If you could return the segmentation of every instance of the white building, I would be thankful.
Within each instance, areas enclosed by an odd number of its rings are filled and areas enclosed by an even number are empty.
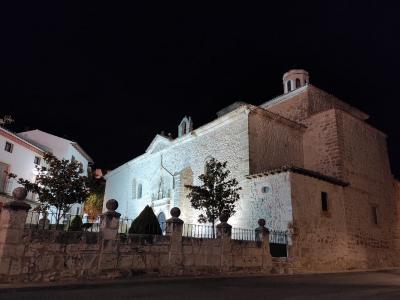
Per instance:
[[[45,152],[49,152],[59,159],[75,160],[81,163],[84,171],[83,175],[87,175],[89,166],[94,162],[87,153],[75,142],[38,130],[32,130],[14,134],[4,128],[0,128],[0,156],[1,180],[3,193],[10,194],[14,188],[18,186],[15,180],[7,180],[4,171],[16,174],[17,176],[35,182],[35,164],[41,165],[43,160],[43,156]],[[71,209],[71,213],[78,214],[82,212],[82,205],[74,205]],[[29,195],[32,199],[30,200],[35,200],[33,195]]]
[[[44,149],[36,145],[1,127],[0,128],[0,206],[4,202],[8,200],[7,195],[11,194],[13,189],[18,186],[17,182],[14,180],[8,179],[7,172],[17,174],[21,177],[34,182],[35,180],[35,172],[36,170],[35,165],[41,165],[45,151]],[[35,200],[35,195],[30,193],[29,192],[27,199],[32,204]]]

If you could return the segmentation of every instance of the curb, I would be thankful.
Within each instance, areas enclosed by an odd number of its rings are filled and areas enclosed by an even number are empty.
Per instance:
[[[203,279],[208,280],[230,279],[251,278],[285,277],[294,277],[315,276],[353,274],[361,274],[365,273],[382,272],[398,271],[400,274],[400,268],[387,268],[385,269],[363,270],[352,270],[341,272],[331,272],[284,274],[230,274],[218,275],[186,276],[164,277],[153,277],[155,276],[121,279],[123,278],[92,281],[76,282],[77,281],[63,282],[52,282],[29,284],[31,283],[13,284],[0,284],[0,294],[29,291],[42,290],[44,289],[49,290],[73,290],[85,288],[88,289],[93,289],[100,286],[111,286],[116,288],[128,285],[133,285],[159,283],[167,283],[181,281],[194,281]]]

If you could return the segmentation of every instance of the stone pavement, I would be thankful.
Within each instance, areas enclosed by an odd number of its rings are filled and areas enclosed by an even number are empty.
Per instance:
[[[382,271],[302,275],[288,275],[257,277],[221,277],[183,278],[143,279],[74,284],[67,285],[63,284],[39,284],[30,287],[22,285],[12,287],[3,285],[0,291],[0,299],[27,299],[31,300],[40,299],[55,299],[60,300],[69,299],[175,299],[244,299],[248,298],[259,299],[338,299],[342,300],[349,299],[400,299],[400,270],[388,270]]]

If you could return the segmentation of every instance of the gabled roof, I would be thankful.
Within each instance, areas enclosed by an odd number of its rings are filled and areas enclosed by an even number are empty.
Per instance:
[[[159,151],[165,148],[171,144],[171,140],[169,138],[159,134],[157,134],[148,147],[145,152],[148,153],[154,153]]]
[[[61,137],[55,135],[38,129],[34,129],[36,130],[32,130],[18,133],[18,136],[26,140],[28,140],[32,143],[44,149],[47,149],[44,151],[49,152],[51,152],[51,149],[33,140],[26,137],[20,135],[22,135],[30,132],[34,132],[34,131],[43,133],[54,137],[60,140],[70,144],[73,147],[84,157],[89,161],[87,162],[93,163],[93,159],[88,155],[78,143]]]
[[[24,147],[29,149],[41,155],[44,155],[45,151],[46,153],[47,151],[45,148],[35,144],[30,141],[15,134],[8,130],[3,127],[0,126],[0,135],[1,135],[7,138],[12,141],[17,143]]]

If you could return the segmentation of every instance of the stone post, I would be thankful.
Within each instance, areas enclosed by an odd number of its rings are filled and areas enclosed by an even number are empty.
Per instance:
[[[118,202],[114,199],[109,199],[106,204],[107,212],[100,215],[100,232],[102,239],[98,265],[99,272],[114,270],[117,268],[118,260],[118,239],[117,241],[119,225],[120,214],[115,211],[118,207]]]
[[[14,199],[10,202],[7,202],[3,207],[0,216],[0,278],[4,276],[6,278],[11,275],[17,275],[21,273],[22,263],[22,258],[24,249],[23,238],[24,228],[26,221],[27,213],[31,207],[30,205],[24,202],[27,195],[27,190],[21,186],[13,190],[12,195]]]
[[[260,243],[262,248],[262,268],[265,269],[270,269],[272,265],[272,257],[270,253],[269,238],[269,231],[265,226],[266,222],[265,219],[259,219],[258,222],[259,228],[258,226],[255,230],[255,234],[256,242]]]
[[[221,222],[216,226],[217,232],[217,238],[220,239],[221,258],[220,261],[220,272],[229,272],[233,264],[233,258],[231,242],[231,238],[232,226],[226,222],[229,220],[229,211],[224,210],[219,218]]]
[[[168,262],[172,273],[183,273],[183,260],[182,243],[182,239],[183,225],[184,223],[179,217],[181,213],[179,208],[173,207],[170,212],[172,217],[166,221],[166,235],[170,237],[169,259]]]
[[[109,199],[106,204],[106,207],[108,211],[100,215],[100,231],[102,235],[103,240],[116,240],[118,232],[120,216],[121,214],[115,211],[118,207],[118,201],[114,199]]]
[[[217,231],[217,238],[226,238],[230,239],[231,238],[232,226],[229,224],[227,222],[229,218],[229,214],[227,211],[223,211],[220,217],[219,216],[220,222],[216,227]]]

